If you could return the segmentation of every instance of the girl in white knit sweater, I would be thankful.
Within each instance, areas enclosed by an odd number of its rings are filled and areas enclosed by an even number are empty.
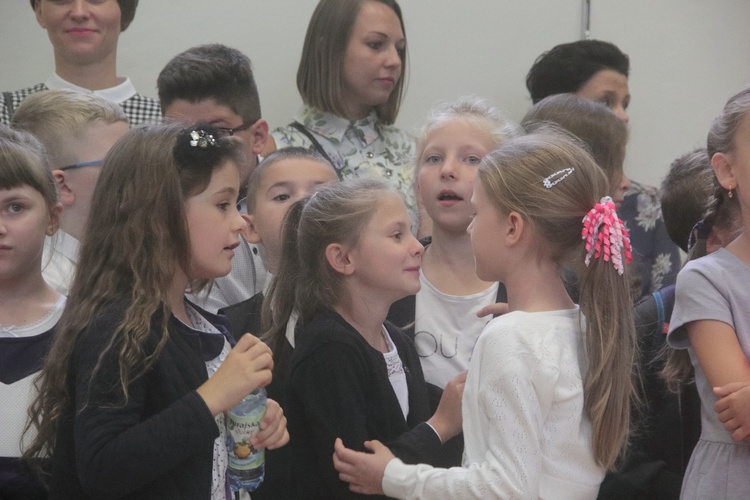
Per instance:
[[[629,239],[609,197],[607,179],[590,157],[572,139],[547,131],[508,141],[481,162],[472,199],[476,214],[469,228],[479,277],[488,281],[502,281],[507,288],[509,313],[495,319],[485,327],[472,356],[463,399],[464,460],[461,468],[442,469],[401,463],[378,441],[364,443],[374,454],[355,452],[337,442],[333,459],[342,480],[349,482],[351,490],[360,493],[381,493],[401,499],[535,498],[576,499],[595,498],[606,470],[613,467],[628,438],[635,334],[631,313],[632,301],[628,284]],[[580,308],[570,299],[560,275],[565,266],[575,267],[580,285]]]

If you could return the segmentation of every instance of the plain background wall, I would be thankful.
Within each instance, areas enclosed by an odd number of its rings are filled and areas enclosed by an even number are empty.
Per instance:
[[[658,185],[673,158],[705,143],[706,130],[727,99],[750,80],[749,0],[591,0],[591,37],[616,43],[631,59],[631,135],[626,170],[633,179]],[[531,103],[525,87],[525,74],[538,55],[556,44],[581,39],[583,0],[400,0],[406,25],[409,61],[408,86],[397,126],[416,131],[430,107],[470,93],[491,99],[510,119],[520,120]],[[130,76],[141,93],[155,97],[155,80],[161,68],[172,56],[194,45],[212,42],[224,43],[244,51],[253,61],[264,114],[272,127],[287,124],[301,104],[295,85],[296,72],[307,22],[317,2],[311,0],[140,0],[135,21],[119,40],[118,74]],[[0,9],[0,90],[13,90],[41,82],[53,71],[52,51],[45,32],[37,25],[28,0],[3,0]]]

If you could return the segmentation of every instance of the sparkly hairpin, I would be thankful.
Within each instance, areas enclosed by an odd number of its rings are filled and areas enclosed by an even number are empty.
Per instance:
[[[196,146],[204,149],[210,146],[216,146],[216,141],[213,135],[207,133],[203,130],[195,130],[190,132],[191,142],[190,140],[190,145],[194,147]]]
[[[605,196],[588,213],[583,219],[582,239],[586,241],[585,246],[587,253],[585,259],[586,267],[590,265],[591,258],[601,258],[605,261],[611,261],[618,274],[622,275],[624,271],[623,258],[629,264],[632,260],[632,250],[629,235],[622,220],[617,217],[614,203],[611,197]]]
[[[543,184],[545,188],[549,189],[551,188],[573,173],[575,168],[569,167],[558,171],[550,175],[543,180]]]

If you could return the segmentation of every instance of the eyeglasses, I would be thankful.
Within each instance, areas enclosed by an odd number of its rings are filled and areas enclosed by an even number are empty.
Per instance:
[[[90,166],[101,166],[105,160],[94,160],[96,161],[82,162],[58,168],[58,170],[64,171],[67,170],[80,168]]]
[[[217,129],[223,137],[229,136],[233,136],[237,132],[246,130],[250,128],[257,123],[258,119],[251,122],[245,123],[235,128],[228,128],[216,127]]]

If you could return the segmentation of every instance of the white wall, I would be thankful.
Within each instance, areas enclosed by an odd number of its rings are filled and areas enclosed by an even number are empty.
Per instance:
[[[730,95],[750,81],[750,29],[750,3],[746,0],[592,0],[591,37],[611,41],[631,56],[631,140],[626,168],[634,179],[657,185],[674,157],[704,144],[708,125]],[[483,95],[495,103],[511,118],[519,120],[531,103],[523,82],[530,65],[540,53],[559,43],[581,38],[582,0],[401,0],[408,38],[410,64],[408,87],[398,124],[406,129],[417,129],[430,106],[466,94]],[[316,0],[141,0],[135,21],[120,39],[118,73],[131,76],[140,92],[155,97],[155,79],[162,66],[175,54],[199,43],[220,42],[243,50],[253,59],[265,118],[274,126],[287,123],[300,104],[294,81],[304,33]],[[53,68],[51,49],[44,32],[36,23],[28,0],[1,0],[0,15],[0,90],[13,90],[43,81]]]

